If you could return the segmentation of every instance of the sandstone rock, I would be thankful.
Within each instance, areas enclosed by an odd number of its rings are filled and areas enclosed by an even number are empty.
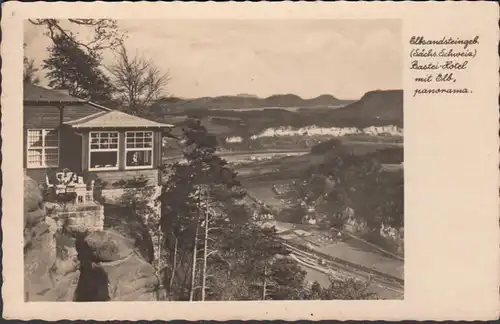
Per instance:
[[[77,301],[105,301],[109,300],[126,301],[150,301],[157,300],[157,289],[159,282],[152,265],[147,262],[133,249],[133,242],[121,235],[111,230],[93,232],[79,242],[78,247],[81,266],[81,272],[80,281],[77,290]]]
[[[143,260],[140,256],[134,253],[123,260],[115,262],[103,262],[95,265],[102,269],[106,273],[108,280],[109,294],[110,300],[121,301],[152,301],[157,300],[156,292],[159,282],[155,275],[155,271],[151,265]]]
[[[40,209],[42,202],[42,196],[41,191],[38,184],[32,179],[27,176],[24,176],[24,211],[27,212],[36,211],[34,210]]]
[[[24,183],[25,189],[24,212],[24,243],[25,291],[26,301],[106,301],[110,300],[131,301],[150,301],[158,299],[157,293],[159,281],[155,274],[153,266],[137,253],[134,245],[134,241],[112,230],[93,231],[93,227],[74,232],[65,230],[53,217],[47,217],[47,212],[54,210],[56,206],[44,205],[41,192],[36,182],[25,176]]]
[[[101,231],[96,231],[89,234],[85,239],[85,244],[90,250],[93,256],[93,259],[97,261],[102,261],[106,262],[120,260],[130,255],[134,250],[134,245],[132,241],[116,232],[109,230],[105,230]]]
[[[45,211],[41,209],[34,209],[36,210],[25,212],[24,215],[24,223],[26,227],[28,227],[33,226],[42,221],[45,219]]]
[[[56,252],[54,235],[50,232],[50,228],[46,223],[42,222],[30,230],[28,234],[28,239],[25,244],[24,255],[24,267],[25,289],[28,300],[44,300],[41,296],[48,290],[50,290],[53,286],[52,278],[50,273],[56,259]]]
[[[26,301],[72,301],[79,277],[78,261],[76,253],[75,244],[67,241],[58,245],[57,239],[61,234],[57,232],[58,226],[56,221],[46,215],[41,193],[37,183],[28,177],[25,177],[24,182],[25,193],[24,204],[24,285]],[[66,253],[57,253],[62,251]]]

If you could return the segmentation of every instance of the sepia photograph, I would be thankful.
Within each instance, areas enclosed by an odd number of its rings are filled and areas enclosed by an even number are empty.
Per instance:
[[[386,300],[404,300],[405,232],[402,21],[398,19],[93,19],[36,19],[24,20],[23,61],[24,294],[25,302],[62,301],[84,302],[107,301],[173,301]]]

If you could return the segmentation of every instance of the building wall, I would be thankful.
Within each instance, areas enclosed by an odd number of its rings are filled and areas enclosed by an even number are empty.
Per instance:
[[[75,132],[67,127],[61,127],[60,130],[59,155],[59,167],[62,169],[67,168],[76,173],[81,174],[83,170],[82,165],[82,137],[74,133]]]
[[[104,207],[101,205],[97,205],[89,207],[81,208],[77,205],[74,205],[66,211],[60,208],[55,208],[49,216],[55,220],[58,228],[60,230],[64,227],[73,232],[98,231],[104,229]]]
[[[27,129],[51,129],[59,127],[61,119],[60,108],[55,105],[46,105],[24,104],[23,109],[23,167],[26,168]],[[60,161],[59,166],[62,168],[67,167],[78,172],[82,171],[81,165],[79,158],[81,155],[81,139],[76,135],[66,133],[60,137]],[[101,111],[99,108],[86,104],[82,105],[75,105],[65,106],[63,112],[63,121],[68,121],[88,116]],[[45,175],[51,170],[56,168],[38,168],[36,169],[27,169],[26,174],[31,177],[40,184],[45,183]]]
[[[86,174],[86,178],[89,180],[95,180],[103,184],[102,190],[110,189],[114,189],[121,188],[116,184],[122,180],[126,181],[143,176],[147,181],[148,185],[155,186],[159,184],[158,180],[159,176],[159,169],[149,169],[147,170],[135,170],[113,171],[88,171]]]
[[[61,117],[59,107],[55,105],[43,105],[25,104],[23,108],[23,124],[25,128],[57,128],[60,124]],[[81,105],[74,105],[64,106],[63,113],[63,121],[65,122],[85,117],[96,113],[103,110],[87,104],[83,104]]]
[[[125,132],[128,130],[119,130],[119,170],[113,171],[89,171],[89,132],[84,132],[82,143],[83,147],[81,155],[82,155],[82,167],[88,179],[92,180],[96,180],[98,179],[105,183],[105,189],[112,189],[116,187],[112,185],[121,180],[132,180],[136,177],[144,176],[150,185],[158,185],[160,182],[160,172],[158,168],[161,164],[162,159],[161,144],[161,131],[154,131],[153,138],[153,169],[147,169],[125,170],[125,164],[126,158],[125,153]],[[140,131],[138,128],[133,130]]]
[[[125,132],[130,131],[152,131],[147,129],[104,129],[101,131],[118,131],[119,135],[119,171],[125,171],[126,152],[125,151]],[[162,163],[162,136],[161,131],[153,131],[153,169],[158,168]],[[82,158],[83,165],[82,166],[83,170],[88,170],[89,166],[89,137],[90,131],[86,131],[82,133],[83,137],[82,143],[83,147]]]
[[[59,169],[68,168],[73,171],[84,175],[87,180],[102,180],[106,185],[106,189],[116,188],[112,184],[122,180],[131,180],[135,177],[144,176],[152,186],[160,184],[160,173],[158,169],[162,162],[162,135],[160,130],[154,130],[153,147],[153,168],[140,170],[125,170],[125,153],[124,146],[125,130],[120,130],[120,147],[119,154],[120,168],[116,171],[88,171],[89,155],[89,131],[81,132],[82,136],[77,135],[71,129],[64,127],[60,127],[61,116],[59,107],[55,105],[47,105],[25,104],[23,112],[24,116],[24,123],[23,142],[24,146],[23,159],[23,167],[26,168],[27,129],[34,128],[60,128],[60,132]],[[86,104],[82,105],[74,105],[64,106],[63,113],[63,121],[67,121],[85,117],[101,111],[99,108]],[[37,169],[27,169],[26,174],[31,177],[40,184],[45,183],[45,175],[52,169],[48,168],[39,168]],[[138,128],[133,130],[141,131]]]

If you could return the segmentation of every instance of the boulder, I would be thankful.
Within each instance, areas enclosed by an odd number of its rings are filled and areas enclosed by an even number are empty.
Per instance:
[[[109,296],[111,300],[120,301],[153,301],[157,300],[156,292],[159,282],[155,275],[155,271],[152,265],[143,260],[138,254],[135,253],[122,260],[115,262],[102,262],[95,265],[97,267],[102,269],[107,275],[109,291]]]
[[[89,248],[92,255],[92,259],[99,262],[105,262],[121,260],[133,253],[134,249],[134,243],[117,232],[110,230],[105,230],[101,231],[96,231],[89,234],[85,239],[85,245]]]
[[[77,242],[77,248],[79,252],[81,275],[76,294],[78,301],[106,301],[110,300],[121,301],[149,301],[158,300],[157,291],[160,281],[156,276],[154,267],[144,260],[134,249],[133,242],[113,230],[105,230],[91,233]]]
[[[41,209],[36,209],[32,211],[26,211],[24,214],[24,223],[26,227],[34,226],[35,225],[40,222],[44,220],[46,216],[45,211]]]
[[[49,227],[46,223],[42,222],[25,232],[26,237],[24,251],[24,267],[25,289],[26,296],[28,300],[46,300],[41,296],[53,287],[53,283],[51,275],[51,270],[56,259],[56,252],[54,236]]]
[[[39,186],[37,182],[25,175],[24,178],[24,209],[25,213],[37,210],[37,209],[41,209],[42,204],[42,194]]]

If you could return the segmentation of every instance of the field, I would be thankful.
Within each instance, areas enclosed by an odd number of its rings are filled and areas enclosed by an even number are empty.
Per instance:
[[[329,280],[327,275],[319,271],[305,266],[300,266],[306,273],[306,280],[312,282],[316,281],[325,288],[329,285]],[[401,294],[395,292],[387,289],[383,289],[376,286],[372,286],[368,288],[368,292],[376,293],[380,299],[397,299],[401,298]]]
[[[291,180],[295,179],[300,172],[303,172],[312,166],[320,164],[324,161],[326,156],[321,154],[302,154],[249,163],[235,166],[237,171],[245,181],[274,181]],[[350,140],[344,140],[344,145],[350,149],[350,151],[357,155],[363,155],[372,153],[389,148],[402,148],[402,144],[398,143],[388,143],[362,142]],[[389,171],[396,171],[401,170],[402,165],[398,164],[387,164],[383,167]]]
[[[295,224],[285,222],[271,221],[265,226],[274,226],[282,239],[295,246],[301,246],[306,247],[311,251],[315,251],[331,257],[345,261],[352,265],[355,265],[404,281],[404,261],[387,255],[357,239],[347,237],[340,239],[335,236],[336,232],[331,232],[324,230],[320,230],[311,225]],[[310,281],[317,281],[324,286],[329,284],[328,276],[324,273],[313,268],[302,264],[302,268],[307,272],[306,279]],[[401,294],[376,284],[375,283],[369,290],[377,293],[383,298],[400,298]]]

